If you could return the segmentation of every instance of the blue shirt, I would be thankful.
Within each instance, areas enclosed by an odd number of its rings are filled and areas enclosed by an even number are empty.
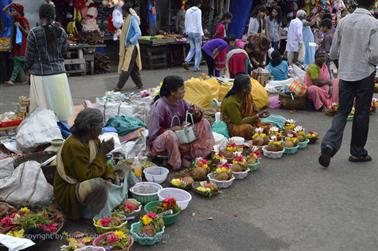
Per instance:
[[[125,40],[125,46],[127,47],[130,45],[134,45],[138,44],[138,41],[142,34],[139,26],[137,18],[134,16],[132,16],[131,19],[129,30],[127,36],[127,37]]]
[[[267,69],[271,74],[274,79],[275,80],[279,81],[288,79],[288,62],[283,60],[280,64],[274,67],[273,67],[270,62],[266,67],[266,71]]]

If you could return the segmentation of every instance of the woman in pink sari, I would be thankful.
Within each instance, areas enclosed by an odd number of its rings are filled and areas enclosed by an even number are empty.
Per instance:
[[[323,107],[328,108],[334,103],[339,103],[339,79],[331,80],[327,65],[326,66],[327,53],[322,50],[317,50],[315,57],[315,64],[311,64],[308,68],[305,75],[304,81],[308,88],[307,93],[307,98],[312,101],[314,106],[317,111],[323,108]]]
[[[202,157],[207,157],[211,152],[215,143],[210,124],[206,119],[203,119],[203,113],[196,107],[187,103],[183,100],[185,92],[184,85],[184,80],[178,76],[168,76],[164,79],[160,90],[160,94],[156,97],[152,106],[148,123],[149,136],[147,142],[151,156],[163,155],[168,155],[168,163],[175,171],[183,167],[189,167],[193,158]],[[185,115],[187,111],[193,114],[195,124],[194,129],[197,139],[191,143],[187,144],[180,144],[178,137],[176,135],[175,131],[181,129],[185,119]],[[172,120],[176,116],[181,120]]]

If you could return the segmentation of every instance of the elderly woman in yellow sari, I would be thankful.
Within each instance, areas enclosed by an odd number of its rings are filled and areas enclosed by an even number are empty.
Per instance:
[[[98,214],[106,204],[113,177],[113,169],[107,163],[106,154],[110,152],[114,147],[114,141],[101,142],[97,139],[101,132],[103,119],[102,113],[99,110],[88,108],[79,113],[71,130],[72,134],[65,142],[58,153],[57,158],[57,171],[55,175],[53,188],[55,200],[62,209],[66,216],[71,219],[91,218]]]

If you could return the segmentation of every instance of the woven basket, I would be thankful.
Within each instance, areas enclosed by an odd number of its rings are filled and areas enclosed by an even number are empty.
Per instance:
[[[257,162],[254,164],[249,164],[247,165],[249,169],[249,170],[253,172],[253,171],[257,171],[258,170],[260,165],[260,161],[258,159]]]
[[[282,108],[292,110],[303,110],[305,107],[306,100],[306,96],[297,96],[293,94],[294,95],[289,94],[281,93],[279,94],[279,98],[281,105]]]
[[[287,154],[292,155],[297,153],[299,148],[299,145],[298,145],[294,147],[285,147],[284,152],[285,150],[285,154]]]
[[[250,171],[250,169],[246,169],[246,171],[240,172],[232,172],[232,173],[236,180],[237,179],[243,179],[247,177]]]
[[[311,140],[307,139],[303,142],[299,142],[299,149],[303,149],[307,148],[308,144],[310,141]]]
[[[233,174],[230,180],[222,181],[221,181],[214,179],[214,175],[215,174],[211,173],[209,175],[208,173],[208,178],[210,182],[214,183],[219,188],[226,188],[230,187],[233,183],[233,182],[235,179],[234,175]]]
[[[133,223],[131,226],[131,227],[130,231],[135,241],[136,242],[141,245],[149,245],[149,246],[157,244],[161,242],[165,230],[165,226],[163,227],[161,231],[156,233],[155,236],[151,237],[144,237],[139,235],[139,233],[142,227],[142,223],[139,221],[140,222]]]

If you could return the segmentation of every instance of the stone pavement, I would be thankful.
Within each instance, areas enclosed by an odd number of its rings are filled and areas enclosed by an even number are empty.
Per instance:
[[[134,250],[233,250],[280,251],[286,250],[299,251],[371,251],[378,250],[378,171],[377,167],[378,149],[378,115],[371,115],[370,136],[367,147],[375,161],[365,164],[353,164],[348,162],[351,122],[347,124],[343,147],[333,160],[328,170],[321,170],[317,162],[319,144],[313,145],[293,156],[287,156],[279,160],[263,159],[261,169],[244,180],[238,181],[230,188],[225,190],[218,196],[210,200],[193,195],[193,199],[176,224],[167,228],[163,243],[150,248],[136,245]],[[70,78],[71,86],[75,102],[79,102],[88,97],[95,98],[113,87],[117,79],[116,74],[106,74],[104,75]],[[271,112],[295,119],[309,130],[316,130],[323,136],[331,123],[331,118],[317,112],[275,110]],[[27,85],[8,88],[0,87],[0,113],[10,109],[18,96],[28,94]],[[143,79],[147,87],[157,85],[166,74],[178,74],[186,78],[194,74],[180,69],[143,72]],[[93,231],[89,222],[69,222],[64,231],[84,230]],[[63,241],[46,242],[34,250],[58,250]]]

